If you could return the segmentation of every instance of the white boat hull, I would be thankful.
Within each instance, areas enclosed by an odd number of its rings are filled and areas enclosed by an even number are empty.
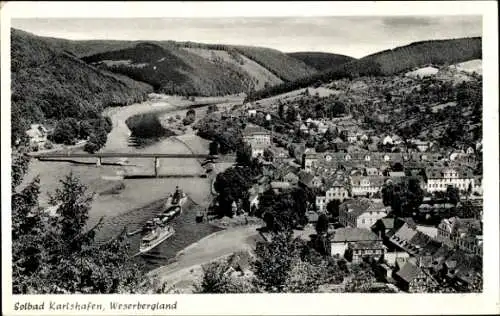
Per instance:
[[[164,241],[169,238],[175,234],[175,230],[173,228],[168,231],[169,232],[164,233],[161,237],[156,240],[152,242],[147,246],[143,246],[142,243],[142,241],[139,250],[139,254],[143,254],[153,249],[159,245]]]

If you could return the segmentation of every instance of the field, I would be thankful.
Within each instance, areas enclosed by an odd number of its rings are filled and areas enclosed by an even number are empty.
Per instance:
[[[475,72],[482,75],[482,60],[480,59],[473,59],[475,60],[471,60],[464,62],[460,63],[450,66],[450,68],[454,68],[458,70],[459,71],[463,71],[469,73]]]

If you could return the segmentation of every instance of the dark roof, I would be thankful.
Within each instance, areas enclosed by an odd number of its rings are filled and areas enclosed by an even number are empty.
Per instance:
[[[400,270],[396,272],[397,275],[406,282],[408,283],[410,282],[418,276],[422,271],[419,267],[410,262],[406,262],[406,263]]]
[[[303,184],[307,186],[310,186],[314,178],[314,175],[305,171],[300,171],[298,175],[299,177],[299,181]]]
[[[379,221],[383,224],[385,229],[389,229],[389,230],[394,228],[394,224],[395,220],[394,218],[384,218],[377,220]]]
[[[347,227],[345,228],[339,228],[334,231],[331,236],[330,239],[331,242],[350,242],[369,241],[373,241],[380,240],[378,236],[374,233],[368,229],[356,228]]]
[[[246,126],[242,133],[244,135],[265,134],[270,134],[270,131],[267,130],[257,125],[250,125],[250,124]]]
[[[381,241],[361,241],[359,242],[358,242],[350,244],[350,247],[353,249],[381,249],[385,247]]]

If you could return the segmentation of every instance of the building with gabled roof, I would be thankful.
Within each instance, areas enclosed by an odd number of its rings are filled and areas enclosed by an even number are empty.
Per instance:
[[[426,169],[426,173],[427,181],[426,188],[428,192],[445,191],[449,185],[457,188],[462,191],[466,191],[474,188],[474,177],[471,170],[467,168],[461,168],[446,167],[442,168],[430,168]]]
[[[371,196],[381,191],[383,186],[385,182],[385,177],[379,176],[351,176],[351,188],[353,196]]]
[[[434,278],[427,273],[417,265],[411,261],[407,261],[397,272],[393,273],[393,278],[398,282],[399,288],[406,292],[413,293],[419,293],[428,292],[432,288],[436,287],[438,284]]]
[[[355,228],[349,227],[344,228],[339,228],[332,232],[329,237],[331,249],[331,255],[333,256],[337,255],[344,256],[348,248],[349,244],[366,242],[381,241],[379,237],[368,229]]]
[[[339,222],[346,227],[353,227],[369,229],[378,220],[388,215],[390,211],[390,207],[383,206],[383,203],[377,201],[366,199],[353,199],[355,200],[350,200],[340,205],[339,212]]]

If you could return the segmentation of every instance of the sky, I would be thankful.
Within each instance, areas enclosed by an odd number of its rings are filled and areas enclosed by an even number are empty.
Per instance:
[[[409,44],[413,42],[432,39],[443,39],[478,36],[482,36],[482,16],[432,16],[336,17],[282,17],[186,18],[59,18],[11,19],[11,26],[42,36],[46,36],[78,40],[90,39],[139,40],[166,40],[199,42],[203,43],[260,46],[272,48],[285,52],[316,51],[341,54],[359,58],[379,51]]]

